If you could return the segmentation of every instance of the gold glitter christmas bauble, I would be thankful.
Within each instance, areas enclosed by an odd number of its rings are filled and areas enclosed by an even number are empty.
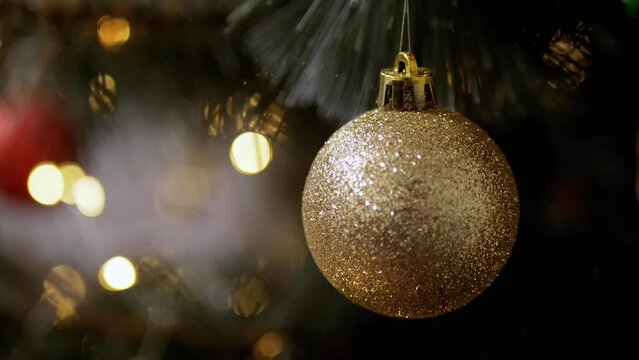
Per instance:
[[[468,303],[492,283],[509,257],[515,240],[519,218],[519,202],[515,181],[505,157],[491,138],[479,127],[458,113],[433,106],[421,111],[397,111],[380,109],[367,112],[339,129],[326,143],[315,158],[305,185],[302,208],[305,233],[311,253],[319,268],[334,287],[355,303],[383,315],[406,318],[420,318],[433,317],[456,309]],[[393,98],[389,89],[387,99]]]

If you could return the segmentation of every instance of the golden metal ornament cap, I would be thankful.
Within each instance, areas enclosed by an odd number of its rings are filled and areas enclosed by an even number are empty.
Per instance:
[[[396,57],[394,67],[382,69],[380,73],[380,84],[377,102],[378,107],[389,110],[402,111],[422,111],[434,107],[436,104],[432,83],[432,75],[430,69],[418,66],[415,56],[410,52],[400,52]]]

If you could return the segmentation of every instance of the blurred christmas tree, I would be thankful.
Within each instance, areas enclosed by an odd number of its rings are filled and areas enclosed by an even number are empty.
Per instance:
[[[635,42],[638,34],[636,1],[500,1],[489,5],[472,0],[411,2],[412,48],[421,62],[433,70],[439,103],[476,119],[499,143],[512,166],[521,195],[522,225],[512,258],[492,288],[462,310],[430,321],[403,322],[379,317],[352,306],[328,285],[307,254],[299,211],[303,182],[315,153],[337,125],[372,107],[379,70],[390,65],[398,49],[401,1],[343,0],[8,0],[0,4],[0,357],[12,359],[202,359],[327,359],[432,357],[437,358],[623,358],[631,343],[636,297],[632,292],[634,258],[639,238],[637,196],[637,124],[632,105],[636,94],[624,88],[637,82]]]

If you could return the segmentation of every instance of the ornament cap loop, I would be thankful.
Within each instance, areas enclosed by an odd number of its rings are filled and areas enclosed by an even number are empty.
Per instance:
[[[380,73],[380,86],[377,101],[377,105],[381,108],[398,111],[423,111],[436,105],[432,82],[432,77],[430,69],[418,66],[415,56],[410,52],[399,52],[395,60],[393,68],[385,68]]]
[[[396,57],[394,67],[394,71],[397,73],[403,74],[408,77],[413,76],[418,76],[419,69],[416,58],[413,53],[407,52],[400,52]]]

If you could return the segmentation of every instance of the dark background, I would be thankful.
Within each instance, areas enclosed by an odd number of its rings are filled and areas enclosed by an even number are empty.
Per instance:
[[[639,56],[636,51],[639,33],[636,1],[520,1],[476,2],[412,1],[413,50],[421,63],[434,69],[440,105],[456,108],[488,130],[507,156],[518,184],[521,200],[521,225],[512,256],[494,284],[467,306],[435,319],[401,320],[379,316],[351,304],[327,283],[308,256],[299,273],[285,277],[277,273],[263,276],[272,289],[270,305],[261,314],[246,319],[235,316],[230,310],[209,310],[197,295],[170,303],[176,318],[166,337],[161,359],[247,359],[253,356],[253,344],[263,331],[278,331],[286,341],[282,359],[456,358],[479,359],[599,359],[637,357],[637,243],[639,232],[636,179],[638,125],[636,111]],[[59,50],[42,81],[62,96],[75,114],[81,153],[123,121],[114,114],[111,123],[92,113],[86,103],[87,84],[97,71],[111,72],[118,81],[118,101],[148,115],[141,127],[170,129],[179,121],[192,142],[221,153],[212,155],[223,159],[231,138],[209,138],[199,110],[202,102],[219,103],[231,95],[240,101],[255,91],[285,105],[288,142],[276,145],[274,162],[266,172],[246,180],[242,175],[228,175],[240,185],[272,193],[271,208],[293,222],[301,242],[299,207],[304,178],[317,149],[340,124],[371,106],[377,80],[363,84],[368,62],[374,70],[390,64],[397,50],[399,29],[394,23],[387,39],[364,49],[361,57],[338,56],[329,47],[349,43],[351,27],[385,28],[383,19],[400,14],[401,2],[375,1],[365,15],[351,14],[352,23],[335,29],[324,55],[349,85],[341,88],[331,81],[317,85],[317,93],[344,91],[338,111],[323,99],[284,100],[295,89],[294,80],[270,81],[262,60],[274,54],[251,47],[252,31],[270,20],[284,28],[300,17],[277,15],[291,2],[306,10],[311,2],[291,0],[260,5],[229,31],[228,13],[243,2],[193,2],[201,5],[151,5],[147,2],[87,2],[71,12],[34,8],[17,1],[0,2],[0,61],[4,61],[11,44],[29,35],[55,40]],[[42,279],[58,259],[30,261],[28,250],[21,259],[0,251],[0,284],[23,295],[1,302],[0,356],[14,359],[133,359],[147,329],[143,309],[148,289],[141,286],[124,293],[106,293],[93,281],[87,282],[88,295],[75,322],[34,331],[26,325],[40,299]],[[586,76],[573,84],[574,73],[550,65],[543,57],[559,28],[563,34],[586,34],[589,64],[581,63]],[[120,52],[104,52],[95,38],[95,23],[100,16],[110,13],[128,18],[133,36]],[[249,263],[264,247],[242,247],[215,269],[223,279],[257,271]],[[0,222],[0,243],[10,238],[32,239],[42,233],[10,231],[10,224]],[[4,195],[0,216],[21,212],[24,205]],[[482,88],[471,94],[463,90],[462,75],[482,79]],[[292,31],[271,37],[274,43],[297,44],[295,37],[307,36]],[[257,220],[249,215],[236,223],[252,227]],[[38,223],[29,213],[19,218],[25,223]],[[295,59],[280,63],[295,72]],[[326,9],[314,16],[321,20],[330,13]],[[202,263],[218,255],[202,253]],[[178,111],[177,120],[162,115]],[[5,85],[9,75],[4,71],[0,80]],[[447,67],[463,71],[452,71],[447,84]],[[340,64],[358,60],[358,67]]]

